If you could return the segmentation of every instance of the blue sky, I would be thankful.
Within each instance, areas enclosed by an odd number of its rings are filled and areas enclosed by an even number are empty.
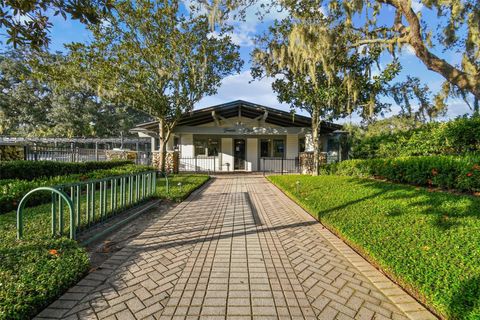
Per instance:
[[[239,99],[245,100],[289,111],[289,105],[280,105],[271,87],[271,79],[265,79],[258,81],[252,81],[250,74],[250,54],[253,49],[253,38],[258,34],[266,30],[273,20],[283,18],[287,13],[273,10],[260,21],[255,14],[258,10],[255,6],[247,11],[246,21],[239,23],[235,23],[235,29],[232,36],[235,42],[240,46],[241,56],[245,62],[242,73],[228,77],[223,80],[222,85],[215,96],[205,97],[195,107],[200,108]],[[71,42],[88,42],[90,38],[89,32],[79,21],[65,20],[60,17],[52,17],[53,26],[50,32],[51,40],[50,51],[64,51],[63,44]],[[444,80],[442,76],[428,70],[414,55],[407,47],[400,56],[400,60],[403,69],[397,80],[402,80],[408,75],[419,77],[423,83],[427,83],[433,93],[438,91]],[[448,118],[452,118],[469,112],[468,106],[461,100],[449,99],[449,105]],[[415,10],[422,12],[423,18],[428,22],[434,21],[435,15],[418,2],[413,1]],[[461,56],[457,53],[447,52],[439,55],[451,63],[456,64],[460,62]],[[340,122],[357,122],[361,119],[353,114],[350,118],[338,120]],[[397,113],[399,108],[393,105],[392,110],[387,116]],[[386,64],[391,59],[388,54],[382,62]]]

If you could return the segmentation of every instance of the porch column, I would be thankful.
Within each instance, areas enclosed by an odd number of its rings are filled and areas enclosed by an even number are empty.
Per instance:
[[[298,157],[299,150],[298,147],[299,142],[298,135],[299,134],[287,134],[286,139],[286,147],[285,158],[288,159],[294,159]]]
[[[258,171],[258,164],[259,160],[258,155],[258,139],[256,138],[248,138],[246,142],[246,157],[247,163],[246,167],[247,171]]]
[[[156,141],[155,137],[151,137],[151,152],[157,151],[156,150]]]
[[[234,170],[233,153],[233,139],[231,138],[221,138],[221,165],[220,170],[225,171],[232,171]]]

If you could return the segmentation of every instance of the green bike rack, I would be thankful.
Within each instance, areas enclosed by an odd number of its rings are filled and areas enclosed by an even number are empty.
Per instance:
[[[21,200],[18,207],[17,212],[17,239],[21,239],[23,236],[23,210],[27,199],[34,193],[40,191],[50,191],[52,194],[52,235],[54,235],[56,230],[56,200],[57,196],[60,197],[58,202],[59,206],[60,213],[59,215],[60,233],[62,233],[63,225],[63,204],[62,199],[66,202],[69,208],[70,214],[70,229],[69,231],[71,239],[75,239],[75,212],[72,200],[70,198],[65,192],[49,187],[39,187],[28,192]]]

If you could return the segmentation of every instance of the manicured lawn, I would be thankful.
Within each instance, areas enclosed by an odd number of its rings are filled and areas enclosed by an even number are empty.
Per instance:
[[[326,226],[339,235],[393,277],[402,285],[425,301],[442,315],[452,319],[480,319],[480,198],[466,195],[458,195],[442,192],[433,192],[420,188],[378,181],[340,176],[271,176],[267,178],[278,186]]]
[[[24,227],[25,239],[21,241],[16,241],[16,215],[14,211],[0,215],[0,319],[28,319],[35,315],[80,279],[88,271],[89,265],[88,255],[76,242],[64,238],[50,239],[50,203],[24,209]],[[209,179],[208,175],[175,175],[170,177],[170,193],[166,194],[163,179],[157,179],[157,196],[180,202]],[[68,226],[68,218],[64,225]]]
[[[208,181],[210,177],[204,174],[179,174],[175,175],[168,176],[169,184],[169,192],[167,195],[166,189],[165,178],[157,179],[157,193],[158,197],[171,200],[177,202],[179,202],[183,200],[195,190],[201,186]]]

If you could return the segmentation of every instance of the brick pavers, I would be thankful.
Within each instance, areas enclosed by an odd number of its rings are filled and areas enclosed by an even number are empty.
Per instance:
[[[39,319],[65,318],[72,319],[409,319],[436,319],[428,311],[307,214],[261,176],[219,176],[204,188],[154,222],[148,229],[103,264],[101,268],[92,272],[49,307],[38,315]]]

